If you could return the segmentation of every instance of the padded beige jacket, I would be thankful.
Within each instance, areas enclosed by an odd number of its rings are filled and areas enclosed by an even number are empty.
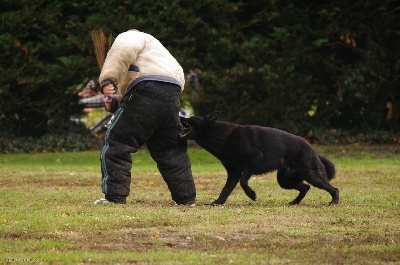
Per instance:
[[[117,86],[121,95],[124,95],[132,87],[139,82],[147,80],[154,80],[178,84],[183,91],[185,82],[183,69],[173,56],[169,52],[157,39],[150,35],[136,30],[130,30],[118,35],[107,54],[105,62],[99,77],[99,81],[102,87],[106,84],[112,83]]]

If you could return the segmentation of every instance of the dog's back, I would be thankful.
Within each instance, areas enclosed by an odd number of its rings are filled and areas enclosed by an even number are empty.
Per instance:
[[[253,125],[240,125],[232,123],[220,121],[216,121],[209,129],[207,138],[209,141],[202,141],[202,147],[209,151],[226,164],[236,168],[246,166],[250,166],[252,170],[252,174],[261,174],[274,171],[290,162],[295,161],[306,154],[318,155],[314,149],[302,138],[278,129]],[[247,165],[242,162],[247,160]]]

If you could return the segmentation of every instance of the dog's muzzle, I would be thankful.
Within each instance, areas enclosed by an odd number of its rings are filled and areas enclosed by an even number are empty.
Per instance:
[[[183,140],[188,140],[190,135],[191,135],[191,128],[189,124],[185,122],[181,121],[182,127],[183,128],[180,134],[180,139]]]

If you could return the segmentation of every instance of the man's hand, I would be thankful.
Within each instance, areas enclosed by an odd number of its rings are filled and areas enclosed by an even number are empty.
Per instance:
[[[114,86],[112,84],[108,84],[103,87],[104,100],[105,106],[106,109],[109,110],[111,109],[112,97],[115,92]]]

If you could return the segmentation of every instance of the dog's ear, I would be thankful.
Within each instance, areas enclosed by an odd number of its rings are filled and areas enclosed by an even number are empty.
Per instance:
[[[221,112],[219,111],[215,111],[205,117],[206,120],[209,121],[214,121],[220,116]]]

